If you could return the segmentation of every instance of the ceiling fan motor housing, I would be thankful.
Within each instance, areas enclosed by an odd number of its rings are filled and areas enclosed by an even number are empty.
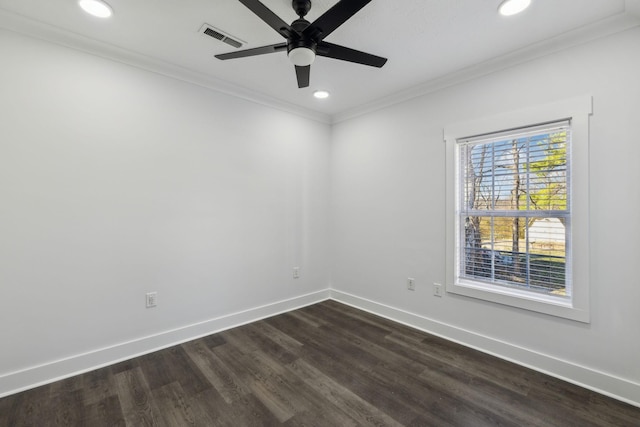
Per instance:
[[[292,22],[291,27],[292,28],[298,33],[302,33],[311,23],[303,18],[299,18]]]

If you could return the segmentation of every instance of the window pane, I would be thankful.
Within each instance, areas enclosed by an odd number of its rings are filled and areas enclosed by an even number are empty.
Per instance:
[[[503,139],[487,143],[466,145],[461,149],[464,192],[463,208],[470,210],[567,210],[567,129],[559,132],[545,133],[510,139]]]
[[[555,210],[567,210],[567,131],[550,134],[542,135],[532,140],[530,145],[529,178],[529,193],[530,209]]]
[[[530,221],[527,231],[528,235],[529,271],[531,285],[557,295],[566,295],[565,283],[566,259],[566,229],[563,218],[544,218]]]
[[[491,146],[484,144],[483,145],[469,146],[463,150],[463,156],[465,163],[463,166],[465,171],[464,182],[464,205],[466,209],[492,209],[492,182],[491,173],[492,169],[491,152]]]
[[[566,269],[566,229],[562,218],[495,217],[487,216],[467,216],[465,220],[464,235],[463,267],[461,273],[461,277],[507,286],[512,286],[533,291],[562,296],[566,295],[565,273]]]

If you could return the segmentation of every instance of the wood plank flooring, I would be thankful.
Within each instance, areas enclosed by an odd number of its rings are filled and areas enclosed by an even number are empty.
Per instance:
[[[0,399],[0,426],[235,426],[580,426],[640,426],[640,409],[510,363],[332,301],[325,302],[203,338],[48,385]]]

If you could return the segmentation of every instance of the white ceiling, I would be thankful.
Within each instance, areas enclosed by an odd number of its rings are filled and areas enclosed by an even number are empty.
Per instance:
[[[310,88],[298,89],[293,67],[283,52],[249,58],[221,61],[214,58],[215,54],[233,51],[233,47],[198,33],[203,24],[208,23],[248,43],[242,48],[251,48],[284,41],[281,36],[265,24],[237,0],[107,0],[115,12],[113,18],[102,20],[86,15],[77,5],[77,0],[0,0],[0,27],[33,35],[154,70],[245,97],[312,114],[335,116],[407,93],[465,72],[478,72],[517,57],[518,52],[533,52],[537,46],[546,49],[579,42],[584,39],[625,27],[638,25],[638,0],[533,0],[532,6],[520,15],[507,18],[497,14],[498,0],[373,0],[325,40],[388,58],[387,64],[381,69],[319,57],[312,66]],[[261,0],[287,23],[296,19],[289,0]],[[338,0],[315,0],[307,19],[312,22]],[[311,96],[315,89],[327,89],[333,94],[329,100],[317,100]]]

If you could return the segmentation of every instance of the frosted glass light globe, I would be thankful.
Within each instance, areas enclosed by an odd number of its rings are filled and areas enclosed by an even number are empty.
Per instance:
[[[288,55],[289,58],[292,63],[297,66],[307,66],[311,65],[314,61],[316,56],[314,51],[310,49],[302,47],[298,47],[300,48],[295,48],[290,51]]]

